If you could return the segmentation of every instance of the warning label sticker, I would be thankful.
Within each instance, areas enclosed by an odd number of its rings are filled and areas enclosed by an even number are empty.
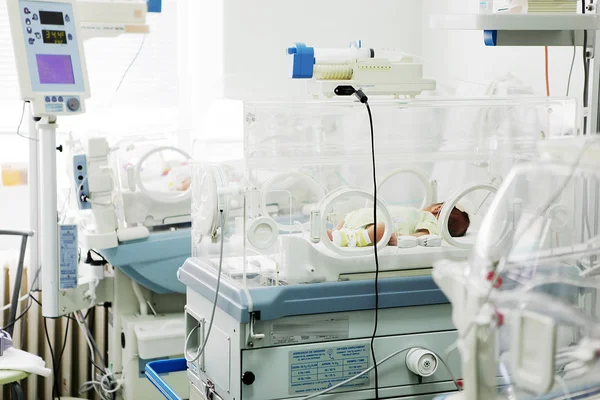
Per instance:
[[[77,225],[61,225],[59,232],[59,273],[60,275],[59,286],[61,290],[77,288],[78,246],[77,229]]]
[[[278,321],[272,324],[271,330],[272,342],[273,345],[282,345],[319,342],[346,339],[349,337],[349,319],[347,316],[334,318],[328,317],[322,317],[306,318]]]
[[[367,344],[361,345],[334,347],[289,352],[290,361],[289,365],[290,369],[289,394],[301,394],[319,391],[329,388],[358,374],[369,368],[369,348]],[[343,388],[366,386],[370,384],[368,372],[342,387]]]

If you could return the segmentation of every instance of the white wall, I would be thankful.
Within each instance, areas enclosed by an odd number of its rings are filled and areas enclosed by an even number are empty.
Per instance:
[[[427,73],[432,75],[442,83],[454,85],[462,80],[483,84],[509,73],[516,75],[533,88],[538,94],[545,95],[544,47],[485,47],[483,41],[483,33],[479,31],[449,31],[433,30],[429,28],[429,16],[433,13],[457,13],[476,12],[478,3],[474,0],[423,0],[422,39],[422,55],[425,60]],[[567,81],[574,48],[551,47],[549,51],[550,69],[550,91],[552,96],[565,96]],[[577,53],[571,87],[571,96],[576,95],[581,99],[583,87],[583,71],[581,49]]]
[[[347,47],[350,41],[360,39],[369,47],[399,47],[411,52],[420,52],[420,41],[421,3],[414,0],[313,0],[299,1],[285,0],[221,0],[202,3],[193,18],[198,25],[199,35],[207,39],[199,48],[198,59],[199,71],[215,84],[223,88],[227,97],[244,97],[264,99],[289,98],[305,95],[305,85],[300,81],[288,79],[288,58],[285,51],[287,47],[295,42],[302,42],[315,47]]]

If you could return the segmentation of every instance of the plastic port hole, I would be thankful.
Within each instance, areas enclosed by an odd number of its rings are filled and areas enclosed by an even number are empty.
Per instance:
[[[81,165],[78,165],[77,168],[77,170],[81,171],[83,168]]]
[[[79,181],[83,180],[83,176],[79,175],[78,178],[78,180],[81,180]]]
[[[83,191],[84,189],[83,185],[80,186],[80,191]]]

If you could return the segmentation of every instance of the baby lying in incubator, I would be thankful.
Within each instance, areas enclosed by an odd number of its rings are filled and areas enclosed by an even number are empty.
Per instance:
[[[440,235],[438,220],[443,203],[437,203],[421,209],[411,207],[395,206],[387,207],[394,222],[395,228],[387,245],[396,246],[399,236],[411,236]],[[375,228],[373,224],[373,208],[362,208],[349,213],[338,225],[334,230],[327,231],[329,237],[338,247],[365,247],[375,242]],[[468,214],[458,208],[454,207],[448,220],[448,231],[452,237],[461,237],[465,235],[470,224],[470,219]],[[377,222],[377,243],[382,239],[385,229],[385,223]]]

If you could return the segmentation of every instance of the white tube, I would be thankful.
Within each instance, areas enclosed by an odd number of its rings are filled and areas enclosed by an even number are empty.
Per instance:
[[[143,296],[142,291],[138,283],[132,280],[132,285],[134,293],[138,301],[141,315],[148,315],[148,306]]]
[[[43,316],[52,318],[60,316],[59,309],[59,279],[58,256],[57,193],[56,142],[56,124],[48,122],[46,117],[38,125],[39,132],[41,200],[41,233],[39,237],[41,241],[42,289],[43,300],[42,305]]]

